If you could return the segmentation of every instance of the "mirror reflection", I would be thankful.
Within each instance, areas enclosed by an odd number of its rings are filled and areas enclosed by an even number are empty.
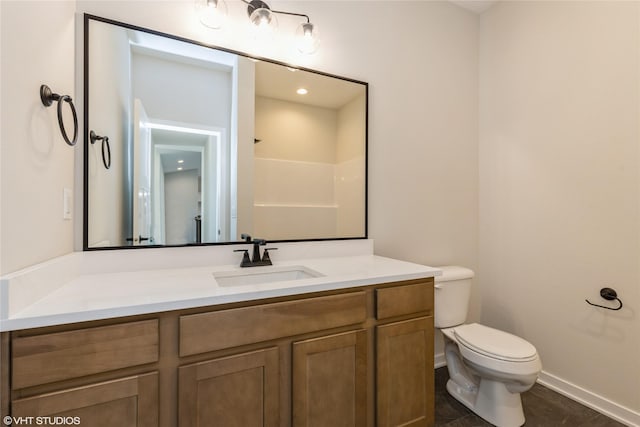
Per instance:
[[[165,35],[85,15],[85,84],[86,134],[92,131],[110,138],[112,162],[110,169],[104,167],[99,144],[85,144],[85,249],[111,247],[177,245],[239,241],[242,233],[274,241],[366,237],[366,160],[367,84],[215,49]]]

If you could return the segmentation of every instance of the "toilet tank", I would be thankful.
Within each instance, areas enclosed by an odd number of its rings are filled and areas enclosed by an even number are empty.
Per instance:
[[[441,329],[456,326],[462,324],[466,321],[470,297],[471,285],[471,281],[474,276],[474,272],[468,268],[457,266],[436,267],[442,270],[442,276],[435,276],[435,308],[434,319],[435,327]]]

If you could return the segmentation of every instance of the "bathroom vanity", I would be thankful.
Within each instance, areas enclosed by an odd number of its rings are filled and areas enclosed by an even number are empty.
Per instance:
[[[41,416],[80,417],[82,426],[198,426],[208,425],[267,426],[313,425],[322,426],[428,426],[433,424],[433,278],[440,270],[371,255],[285,260],[274,267],[283,272],[303,266],[323,276],[244,285],[242,279],[252,268],[241,270],[229,265],[183,269],[82,274],[2,321],[2,413],[16,417]],[[165,292],[163,301],[141,296],[149,276],[161,296],[170,281],[188,298],[178,299],[176,291]],[[230,268],[237,270],[238,282],[223,286],[216,282],[212,269],[228,278]],[[208,289],[199,289],[199,279],[208,281]],[[75,291],[76,301],[67,301]],[[117,292],[123,293],[116,303]]]
[[[87,427],[294,426],[429,426],[433,424],[433,278],[440,270],[373,255],[373,242],[367,239],[367,149],[368,83],[278,62],[91,15],[83,15],[77,23],[85,55],[82,59],[85,118],[82,252],[75,252],[0,278],[0,414],[42,425],[70,424]],[[272,266],[240,268],[243,232],[278,242]],[[131,153],[130,162],[110,161],[112,152]],[[309,90],[303,103],[294,92],[299,86]],[[188,191],[175,186],[178,174],[188,182]],[[274,92],[275,80],[289,84]],[[166,207],[186,207],[177,213]]]

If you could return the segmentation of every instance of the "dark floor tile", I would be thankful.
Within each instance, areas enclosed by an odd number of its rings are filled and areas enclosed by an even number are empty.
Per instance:
[[[536,384],[530,390],[522,394],[522,398],[526,422],[524,427],[624,427],[624,425],[543,386]],[[483,427],[492,425],[476,415],[446,392],[446,383],[448,379],[447,367],[436,369],[435,378],[436,387],[435,396],[435,427]]]
[[[438,424],[436,421],[436,426],[440,425],[443,427],[492,427],[492,424],[485,421],[481,418],[473,414],[471,414],[450,422],[446,424]]]
[[[602,414],[598,413],[593,419],[589,420],[588,427],[624,427],[625,425],[618,422]]]
[[[448,374],[446,369],[437,369],[435,375],[435,412],[436,426],[441,425],[447,425],[447,423],[457,420],[469,414],[469,410],[462,404],[450,395],[446,389],[446,384],[449,378]]]
[[[435,413],[436,425],[445,425],[450,422],[461,418],[469,414],[469,410],[462,404],[450,395],[448,393],[445,388],[444,392],[438,390],[435,395]]]
[[[522,398],[526,422],[526,427],[546,427],[552,425],[562,426],[566,425],[573,426],[578,425],[583,426],[587,424],[587,421],[595,417],[596,412],[578,403],[541,386],[536,384],[532,389],[522,394]]]

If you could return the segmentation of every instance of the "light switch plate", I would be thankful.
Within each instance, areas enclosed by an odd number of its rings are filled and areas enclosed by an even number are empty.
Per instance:
[[[73,201],[72,190],[68,188],[63,188],[63,219],[68,220],[72,220],[72,211]]]

